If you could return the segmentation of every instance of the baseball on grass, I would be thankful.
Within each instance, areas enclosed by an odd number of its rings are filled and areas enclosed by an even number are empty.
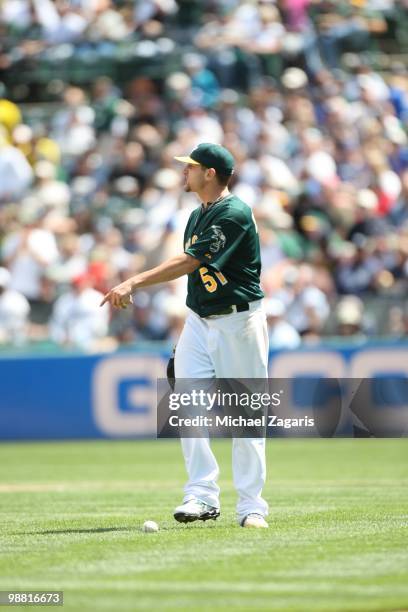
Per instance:
[[[149,520],[147,521],[145,521],[143,525],[143,532],[148,533],[152,533],[157,532],[159,531],[159,527],[157,523],[155,521]]]

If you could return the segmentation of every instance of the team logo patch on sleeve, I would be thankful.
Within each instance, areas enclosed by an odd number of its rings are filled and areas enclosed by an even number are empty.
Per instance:
[[[221,227],[217,225],[214,225],[210,227],[212,228],[211,243],[209,249],[212,253],[217,253],[221,249],[225,247],[226,242],[226,238],[222,231]]]

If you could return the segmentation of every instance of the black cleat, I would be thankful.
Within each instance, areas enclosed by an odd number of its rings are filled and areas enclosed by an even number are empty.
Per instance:
[[[192,499],[177,507],[174,512],[174,516],[175,520],[181,523],[186,523],[193,522],[198,520],[202,521],[215,520],[220,516],[220,512],[219,508],[211,506],[205,503],[195,499]]]

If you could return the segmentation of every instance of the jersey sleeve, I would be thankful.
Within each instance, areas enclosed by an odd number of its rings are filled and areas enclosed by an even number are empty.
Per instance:
[[[223,268],[232,256],[244,237],[246,231],[246,227],[234,221],[228,220],[223,220],[214,224],[198,236],[197,240],[186,249],[185,252],[205,264],[219,271]]]

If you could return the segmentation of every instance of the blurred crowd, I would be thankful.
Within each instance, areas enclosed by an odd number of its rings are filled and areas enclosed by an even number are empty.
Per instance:
[[[386,35],[407,12],[407,3],[390,0],[285,0],[219,1],[145,0],[141,2],[111,2],[107,0],[3,0],[0,6],[0,81],[4,75],[0,111],[0,344],[23,345],[27,342],[50,340],[61,346],[94,350],[115,349],[119,344],[156,340],[176,340],[184,320],[185,278],[135,294],[132,308],[118,312],[98,307],[104,293],[117,283],[182,251],[184,226],[198,200],[182,189],[182,170],[172,158],[189,152],[200,142],[219,142],[231,150],[237,162],[231,190],[251,206],[259,227],[263,266],[262,280],[272,348],[292,348],[336,335],[357,341],[380,335],[399,339],[408,335],[408,66],[398,60],[385,72],[376,71],[358,53]],[[29,88],[21,101],[8,94],[9,76],[26,60],[35,61],[67,44],[77,53],[91,45],[101,56],[125,42],[152,43],[170,56],[176,46],[180,65],[153,78],[138,71],[123,83],[103,75],[86,84],[64,82],[57,78],[43,86],[52,103],[30,104]]]

